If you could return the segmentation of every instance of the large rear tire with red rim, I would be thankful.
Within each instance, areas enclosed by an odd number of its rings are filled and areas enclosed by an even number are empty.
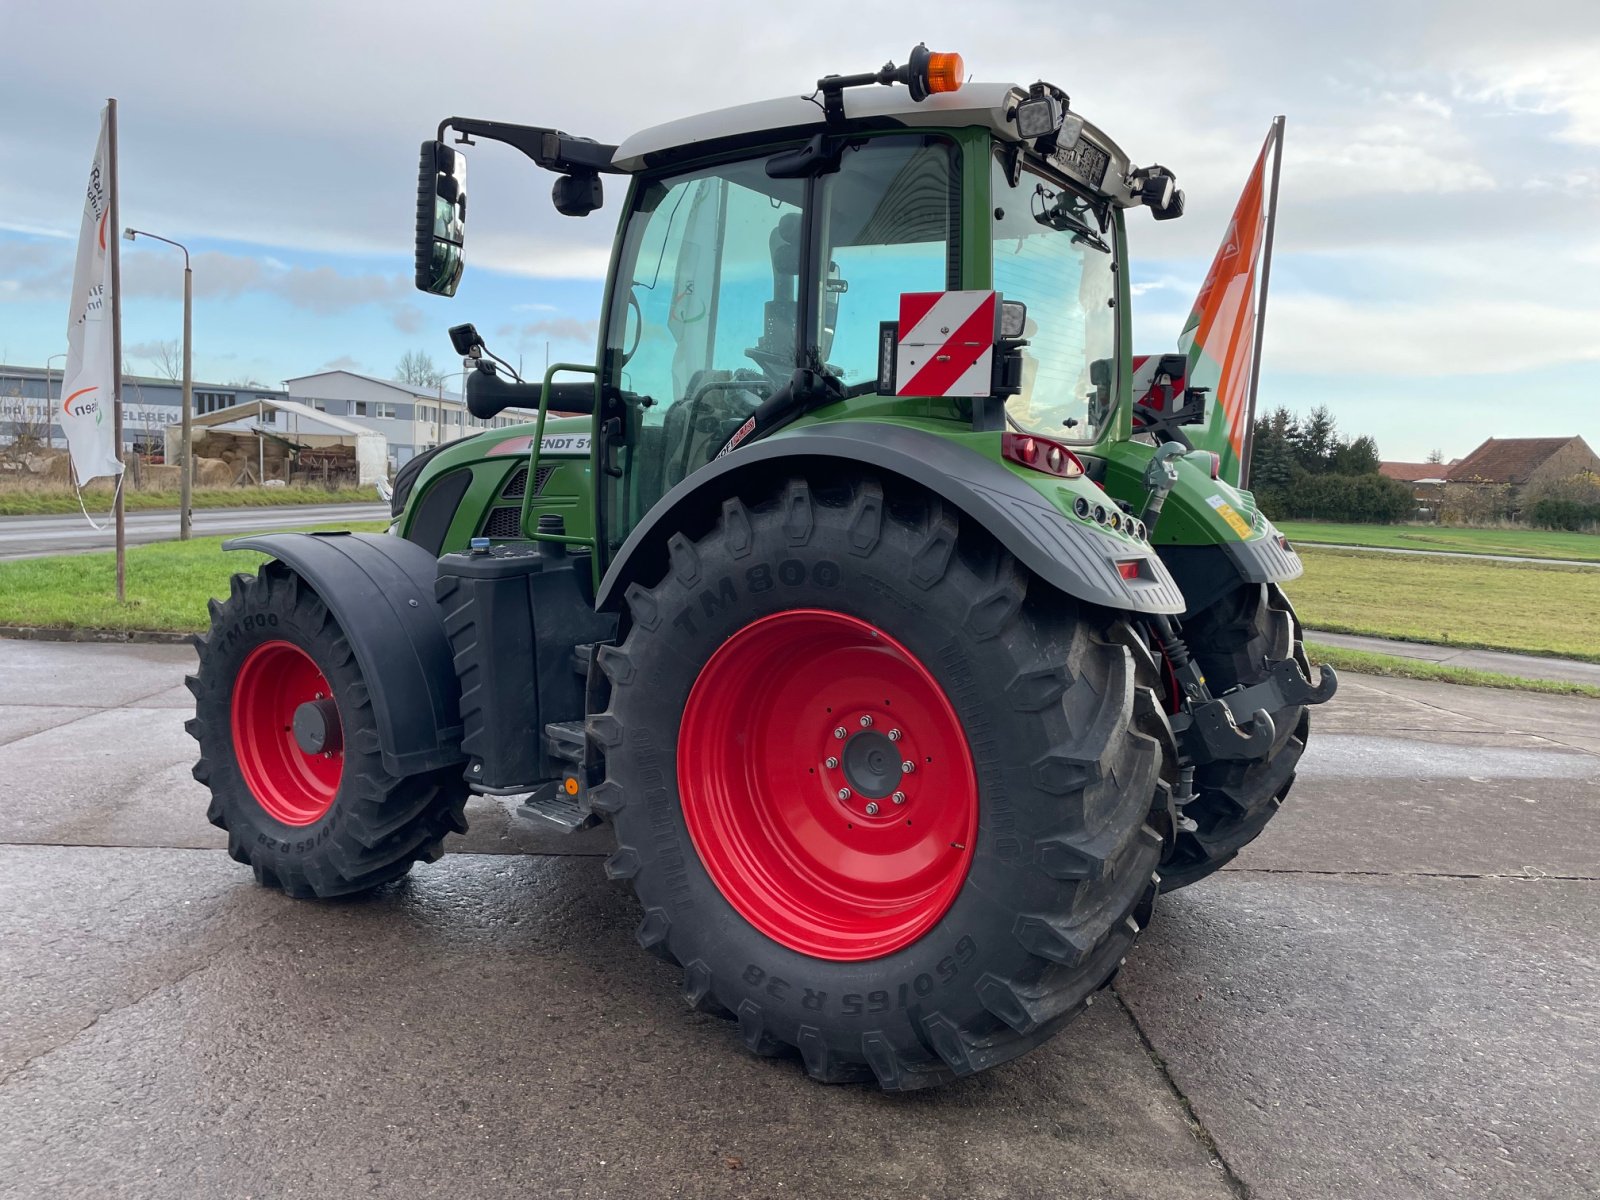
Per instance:
[[[727,500],[713,528],[672,536],[662,579],[629,588],[627,637],[600,657],[611,686],[609,708],[591,719],[590,734],[606,751],[606,780],[591,794],[596,809],[613,814],[618,843],[607,874],[631,882],[644,906],[638,941],[684,968],[683,995],[690,1006],[735,1018],[746,1047],[760,1055],[797,1051],[811,1075],[825,1081],[873,1080],[890,1090],[921,1087],[1006,1062],[1045,1040],[1092,1000],[1117,970],[1154,904],[1162,842],[1149,822],[1170,777],[1171,732],[1157,697],[1155,663],[1120,615],[1080,604],[1035,580],[987,535],[923,492],[885,480],[791,479],[769,494]]]
[[[333,897],[364,891],[405,875],[416,861],[435,861],[449,832],[465,832],[464,807],[468,792],[458,767],[401,778],[384,769],[371,703],[361,669],[338,622],[312,588],[285,564],[273,561],[253,576],[234,575],[227,601],[211,601],[211,632],[195,640],[201,663],[186,683],[196,699],[196,715],[185,726],[201,747],[192,775],[211,790],[208,819],[228,833],[229,855],[252,868],[258,881],[297,897]]]

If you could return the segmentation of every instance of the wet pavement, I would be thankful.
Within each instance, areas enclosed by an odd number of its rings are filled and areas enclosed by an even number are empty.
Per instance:
[[[259,889],[224,853],[188,771],[186,648],[0,642],[0,1196],[401,1196],[1548,1197],[1600,1196],[1600,702],[1352,676],[1320,718],[1297,791],[1264,836],[1218,877],[1166,898],[1111,993],[1040,1052],[971,1080],[910,1097],[811,1083],[795,1061],[750,1058],[728,1023],[683,1009],[676,973],[635,946],[636,902],[598,869],[606,834],[537,835],[485,800],[468,809],[474,827],[445,858],[363,900],[302,904]]]

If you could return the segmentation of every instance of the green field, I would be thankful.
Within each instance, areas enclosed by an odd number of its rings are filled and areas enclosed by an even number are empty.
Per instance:
[[[1286,587],[1306,627],[1334,632],[1365,634],[1396,639],[1600,661],[1600,571],[1589,568],[1462,559],[1416,557],[1302,548],[1307,573]]]
[[[42,627],[76,629],[194,632],[207,628],[207,599],[226,596],[232,573],[255,571],[265,556],[250,551],[222,552],[222,537],[130,547],[127,551],[126,604],[117,604],[114,592],[114,553],[106,552],[0,561],[0,626]],[[322,525],[315,528],[344,528],[374,532],[384,529],[380,522],[349,525]]]
[[[1294,542],[1312,544],[1333,544],[1565,559],[1584,561],[1600,561],[1600,534],[1536,530],[1451,527],[1428,525],[1374,525],[1303,521],[1277,521],[1278,528]]]
[[[374,488],[350,488],[331,490],[295,487],[270,487],[194,489],[192,508],[224,508],[347,503],[381,503]],[[28,516],[79,513],[78,497],[68,488],[0,487],[0,516]],[[125,493],[125,510],[132,511],[168,509],[176,511],[179,503],[177,491],[136,491],[130,490]],[[97,486],[84,493],[84,503],[90,514],[98,518],[111,510],[112,490]]]

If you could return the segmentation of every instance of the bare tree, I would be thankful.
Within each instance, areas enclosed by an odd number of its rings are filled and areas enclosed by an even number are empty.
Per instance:
[[[1426,461],[1431,464],[1441,464],[1445,461],[1442,449],[1436,448],[1429,452]]]
[[[176,339],[151,343],[143,357],[151,363],[155,374],[159,376],[175,382],[181,380],[183,371],[182,342]]]
[[[418,387],[437,387],[443,384],[448,374],[435,365],[431,357],[426,351],[412,350],[406,352],[396,365],[395,372],[397,381]]]

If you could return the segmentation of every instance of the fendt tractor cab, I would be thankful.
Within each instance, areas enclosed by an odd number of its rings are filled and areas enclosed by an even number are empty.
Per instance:
[[[554,174],[557,210],[583,217],[614,196],[620,216],[595,357],[522,382],[467,324],[452,329],[472,414],[501,425],[411,459],[395,478],[392,535],[276,534],[232,542],[272,557],[215,606],[192,686],[210,816],[263,884],[311,898],[368,890],[437,857],[472,795],[519,798],[518,813],[562,831],[609,822],[617,842],[604,870],[638,892],[640,944],[682,967],[685,1001],[733,1020],[754,1053],[797,1052],[814,1078],[912,1089],[1001,1063],[1044,1041],[1108,983],[1151,915],[1157,893],[1212,873],[1259,833],[1289,789],[1308,734],[1307,708],[1334,693],[1330,670],[1313,685],[1297,622],[1278,585],[1300,573],[1299,558],[1242,490],[1219,399],[1194,383],[1181,353],[1132,358],[1125,222],[1141,207],[1159,221],[1183,212],[1171,171],[1137,166],[1054,86],[964,83],[960,57],[917,48],[906,66],[819,80],[816,91],[672,121],[611,146],[549,129],[451,117],[423,147],[417,229],[418,286],[448,296],[461,278],[467,198],[463,143],[504,142]]]

